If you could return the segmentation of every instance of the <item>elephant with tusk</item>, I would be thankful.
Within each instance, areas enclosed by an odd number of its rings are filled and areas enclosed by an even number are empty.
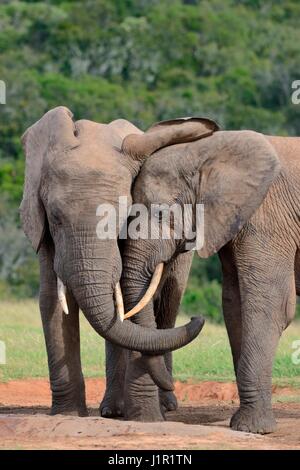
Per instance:
[[[163,268],[163,263],[160,263],[155,269],[148,289],[143,297],[138,303],[135,307],[125,314],[124,309],[123,297],[119,281],[116,285],[115,290],[116,308],[117,314],[121,322],[129,318],[138,313],[150,302],[154,295],[157,289],[162,276]],[[60,301],[61,307],[64,313],[67,314],[69,313],[66,296],[66,287],[58,276],[57,280],[57,284],[58,300]]]
[[[63,413],[87,414],[84,381],[81,368],[79,329],[79,309],[81,309],[91,325],[106,341],[107,369],[107,384],[108,390],[117,388],[120,395],[126,368],[126,355],[115,353],[123,348],[146,354],[147,371],[159,387],[173,389],[172,381],[164,361],[162,354],[184,346],[194,339],[203,328],[203,318],[194,318],[186,326],[162,330],[144,327],[124,318],[131,317],[132,311],[125,315],[121,290],[119,283],[122,271],[121,249],[118,243],[118,232],[113,239],[99,240],[96,231],[97,206],[106,202],[118,210],[118,196],[126,196],[131,202],[131,187],[146,157],[123,152],[122,145],[124,138],[131,134],[138,135],[143,133],[128,121],[120,119],[107,124],[100,124],[86,120],[73,121],[71,111],[64,107],[58,107],[48,112],[24,133],[22,141],[26,157],[26,167],[24,191],[20,211],[23,228],[39,257],[40,269],[40,308],[47,350],[52,398],[52,414]],[[157,285],[158,276],[156,272],[153,281],[140,308],[149,300],[153,291],[153,283]],[[114,371],[118,369],[123,370],[116,381]],[[132,412],[128,409],[129,418]]]
[[[186,281],[193,247],[203,259],[217,252],[221,260],[223,275],[223,313],[231,347],[241,406],[231,418],[231,429],[263,434],[273,432],[276,426],[271,404],[272,386],[272,366],[278,342],[282,333],[292,320],[295,314],[296,294],[300,295],[300,139],[295,137],[273,137],[250,131],[222,131],[212,127],[210,120],[201,122],[208,130],[199,135],[192,128],[195,122],[191,120],[176,120],[156,124],[143,134],[129,135],[123,141],[123,152],[139,159],[147,156],[133,187],[133,200],[148,207],[157,203],[170,207],[175,203],[183,208],[188,203],[192,208],[190,219],[195,223],[198,205],[204,205],[204,224],[197,226],[196,232],[203,230],[202,243],[197,246],[196,240],[187,240],[184,235],[177,237],[177,227],[171,224],[170,237],[165,239],[160,236],[155,239],[128,239],[124,245],[121,285],[126,310],[132,309],[144,295],[155,267],[164,262],[164,272],[156,296],[131,320],[137,324],[155,328],[155,319],[160,328],[169,328],[174,325],[179,303]],[[125,382],[125,412],[130,407],[134,419],[146,421],[164,419],[159,405],[155,382],[145,373],[148,357],[138,352],[129,352]],[[170,390],[164,393],[163,403],[168,410],[176,407],[176,398]],[[170,353],[166,353],[165,360],[168,370],[172,370]],[[149,213],[139,220],[140,225],[149,225]]]

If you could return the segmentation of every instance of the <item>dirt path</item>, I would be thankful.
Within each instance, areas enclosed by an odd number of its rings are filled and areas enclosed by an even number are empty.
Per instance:
[[[167,414],[167,422],[159,423],[138,423],[119,420],[107,420],[99,417],[97,408],[104,391],[105,381],[97,379],[86,379],[87,396],[90,418],[81,418],[59,415],[52,417],[48,416],[50,399],[49,384],[45,379],[12,381],[0,384],[0,448],[11,449],[174,449],[300,449],[300,403],[280,403],[280,400],[286,401],[299,393],[300,391],[286,388],[274,388],[273,393],[276,399],[275,410],[278,426],[276,433],[266,436],[259,436],[231,431],[228,426],[230,418],[237,405],[237,393],[235,384],[230,383],[204,382],[196,384],[176,382],[176,394],[180,401],[179,410]]]

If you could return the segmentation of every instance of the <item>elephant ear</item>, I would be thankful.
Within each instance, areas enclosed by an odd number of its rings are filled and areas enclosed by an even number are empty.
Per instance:
[[[75,135],[75,127],[72,118],[72,114],[70,110],[64,107],[58,107],[46,113],[38,122],[28,128],[22,137],[22,143],[26,157],[25,176],[23,199],[20,208],[20,213],[23,229],[25,233],[30,240],[35,251],[38,252],[43,237],[45,226],[45,212],[40,197],[39,192],[42,168],[44,160],[50,153],[61,152],[77,147],[80,143]]]
[[[274,148],[263,135],[252,131],[229,131],[227,132],[220,132],[201,142],[200,154],[204,160],[200,170],[200,180],[197,203],[204,204],[204,244],[198,251],[199,256],[205,258],[216,252],[237,234],[242,227],[252,215],[262,202],[271,184],[280,171],[280,163],[276,152]]]
[[[190,142],[197,140],[210,135],[219,129],[218,125],[213,121],[206,118],[187,117],[185,118],[181,118],[159,122],[150,127],[143,135],[133,134],[128,135],[123,141],[122,148],[122,152],[129,155],[133,158],[141,160],[152,154],[158,150],[164,147],[175,144]]]

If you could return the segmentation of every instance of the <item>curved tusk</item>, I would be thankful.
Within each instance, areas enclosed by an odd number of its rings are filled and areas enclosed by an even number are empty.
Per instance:
[[[57,290],[58,298],[64,313],[69,315],[69,311],[66,298],[66,288],[65,286],[59,277],[57,277]]]
[[[124,315],[124,319],[127,319],[131,317],[142,310],[150,301],[154,295],[157,289],[161,279],[163,271],[164,265],[163,263],[159,263],[156,267],[154,272],[149,286],[145,294],[141,300],[140,300],[136,306]]]
[[[124,319],[125,310],[124,312],[124,306],[122,293],[120,285],[120,283],[118,282],[115,287],[115,301],[116,305],[117,313],[122,323]]]

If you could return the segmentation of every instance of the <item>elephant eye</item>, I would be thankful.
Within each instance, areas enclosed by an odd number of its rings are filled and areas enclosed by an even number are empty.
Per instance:
[[[161,217],[161,212],[159,210],[155,210],[153,213],[154,217],[158,219]]]
[[[62,224],[62,222],[60,217],[58,213],[56,212],[52,212],[51,217],[51,222],[57,226],[63,225]]]
[[[160,209],[162,208],[158,209],[155,209],[153,212],[154,217],[158,219],[160,223],[161,222],[164,220],[167,220],[169,216],[169,209],[167,208]]]

